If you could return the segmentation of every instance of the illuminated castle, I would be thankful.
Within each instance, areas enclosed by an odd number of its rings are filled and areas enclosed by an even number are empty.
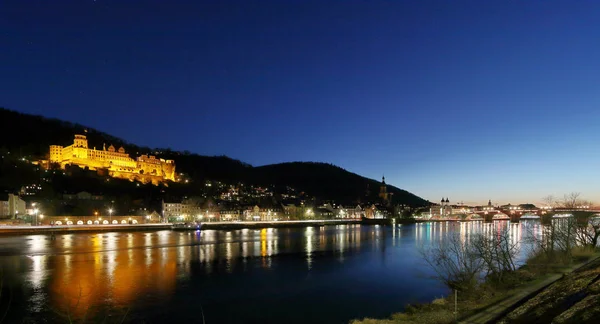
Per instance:
[[[74,165],[91,170],[107,170],[111,177],[127,179],[147,183],[151,182],[156,185],[167,180],[175,181],[175,164],[173,160],[158,159],[154,156],[142,155],[135,160],[130,157],[122,146],[117,150],[111,145],[106,149],[105,144],[102,150],[90,149],[85,135],[75,135],[74,141],[73,145],[68,146],[50,145],[49,162],[59,164],[62,170],[68,165]]]

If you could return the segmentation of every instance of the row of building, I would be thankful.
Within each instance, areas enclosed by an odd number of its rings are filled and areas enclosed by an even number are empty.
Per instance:
[[[309,206],[302,204],[282,204],[274,206],[264,207],[253,205],[234,207],[221,207],[217,206],[209,207],[203,207],[183,201],[184,202],[163,202],[162,207],[162,212],[164,219],[172,221],[269,221],[303,219],[349,219],[372,218],[386,218],[391,213],[389,209],[374,204],[368,205],[346,206],[327,204],[316,206]]]
[[[509,215],[514,214],[535,213],[540,211],[553,209],[550,206],[538,207],[532,204],[524,204],[514,205],[510,204],[502,205],[494,205],[490,199],[487,205],[477,206],[468,206],[461,203],[457,204],[451,204],[449,198],[442,198],[439,204],[432,205],[429,209],[422,212],[420,216],[424,218],[432,218],[449,217],[453,215],[465,215],[477,213],[487,214],[490,213],[501,213]]]

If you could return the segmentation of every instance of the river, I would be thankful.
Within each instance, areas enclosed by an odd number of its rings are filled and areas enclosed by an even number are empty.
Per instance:
[[[2,269],[2,289],[0,317],[6,314],[6,323],[51,323],[85,319],[89,322],[130,323],[345,323],[354,318],[373,317],[381,318],[402,310],[407,303],[426,302],[448,293],[447,289],[431,278],[432,273],[421,260],[418,248],[444,238],[445,233],[457,232],[466,237],[481,230],[491,232],[508,225],[515,240],[521,240],[523,224],[498,225],[475,222],[465,223],[449,222],[393,226],[365,225],[340,225],[319,227],[248,229],[229,231],[210,230],[183,232],[172,231],[87,233],[57,235],[54,240],[48,235],[0,237],[0,265]]]

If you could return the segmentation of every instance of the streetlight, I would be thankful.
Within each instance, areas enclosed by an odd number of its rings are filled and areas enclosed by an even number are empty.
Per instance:
[[[35,224],[37,227],[38,223],[37,217],[39,210],[37,208],[35,210],[34,208],[35,220]]]
[[[112,224],[112,215],[113,209],[111,208],[110,207],[108,211],[109,213],[109,224]]]

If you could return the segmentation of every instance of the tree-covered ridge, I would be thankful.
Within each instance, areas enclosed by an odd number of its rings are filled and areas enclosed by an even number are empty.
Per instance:
[[[141,147],[98,130],[70,122],[22,113],[0,108],[0,151],[12,153],[12,157],[24,157],[31,160],[46,158],[51,144],[68,145],[72,143],[74,134],[87,134],[90,147],[101,147],[103,143],[111,144],[117,147],[123,146],[133,159],[140,154],[152,153],[162,158],[175,160],[177,173],[183,173],[190,180],[188,184],[171,185],[164,195],[176,196],[204,194],[206,190],[204,181],[213,180],[231,184],[243,183],[264,186],[291,187],[321,201],[334,201],[345,204],[377,202],[380,183],[327,163],[305,162],[292,162],[254,167],[247,163],[224,156],[203,156],[186,151],[180,152],[165,148],[155,148]],[[26,183],[30,183],[38,176],[34,174],[28,176],[25,183],[19,183],[23,177],[6,175],[14,166],[5,160],[0,177],[1,190],[16,190]],[[428,205],[427,201],[408,192],[388,185],[387,190],[393,194],[393,203],[417,206]],[[103,182],[89,181],[95,183],[94,192],[109,192],[110,188],[104,188]],[[67,187],[61,186],[60,191]]]
[[[288,185],[309,193],[317,197],[326,197],[334,191],[338,202],[346,204],[357,202],[367,203],[368,202],[377,201],[381,183],[348,171],[340,167],[328,163],[310,162],[290,162],[256,167],[254,171],[257,184],[260,180],[277,185]],[[392,203],[406,204],[414,206],[421,206],[428,205],[427,201],[407,191],[387,185],[387,193],[393,193]]]

